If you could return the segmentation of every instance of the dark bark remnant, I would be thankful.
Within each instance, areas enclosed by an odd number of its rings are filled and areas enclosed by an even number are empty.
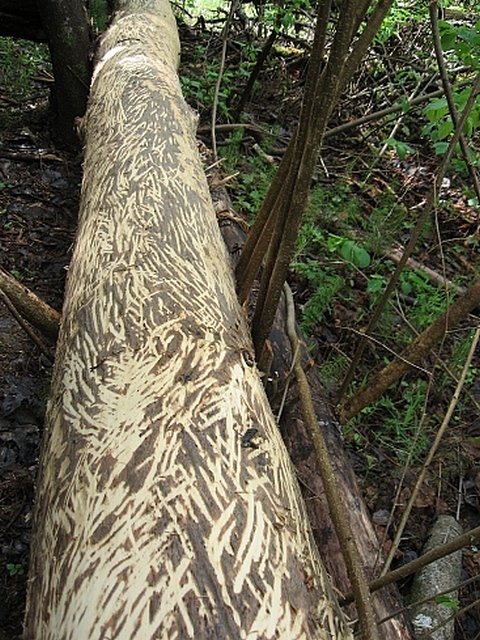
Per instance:
[[[74,126],[75,117],[82,117],[85,113],[92,68],[90,59],[91,43],[91,33],[84,3],[77,0],[38,0],[38,6],[47,35],[55,79],[55,86],[53,92],[53,107],[56,113],[56,131],[61,141],[68,145],[77,146],[78,142]]]

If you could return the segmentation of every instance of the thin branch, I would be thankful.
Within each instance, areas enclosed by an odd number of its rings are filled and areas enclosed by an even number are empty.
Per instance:
[[[437,63],[449,110],[451,119],[454,127],[458,126],[458,115],[454,100],[452,89],[449,79],[443,55],[439,30],[438,17],[438,0],[432,0],[429,5],[429,10],[432,29],[434,46]],[[477,199],[480,203],[480,183],[477,172],[471,161],[468,144],[462,131],[459,137],[459,141],[463,156],[466,164],[476,193]]]
[[[48,337],[53,339],[57,339],[61,317],[60,313],[51,307],[10,274],[0,267],[0,290],[2,290],[18,313],[33,326],[39,330]]]
[[[395,537],[381,573],[381,575],[385,575],[388,570],[402,536],[407,521],[429,466],[436,452],[455,409],[462,391],[466,377],[480,337],[480,324],[476,330],[475,334],[458,383],[446,414],[438,431],[419,474],[407,505],[402,515]]]
[[[344,506],[340,502],[337,482],[324,437],[317,420],[307,377],[302,367],[299,351],[300,342],[295,327],[295,311],[292,293],[289,286],[285,283],[284,288],[287,313],[287,332],[294,356],[293,367],[297,381],[304,420],[312,440],[325,491],[326,496],[332,519],[342,550],[354,594],[360,625],[361,637],[365,640],[379,640],[379,634],[366,577],[352,531],[349,525]]]
[[[409,371],[411,367],[420,361],[445,334],[445,332],[451,330],[480,304],[480,280],[477,280],[464,294],[460,296],[425,330],[414,339],[407,348],[402,351],[399,357],[394,359],[346,401],[339,410],[341,421],[345,423],[360,412],[363,408],[375,400],[396,380]]]
[[[457,591],[480,579],[480,575],[474,575],[474,576],[458,584],[453,587],[446,589],[437,593],[433,596],[429,596],[415,602],[411,603],[392,613],[379,621],[379,625],[380,625],[395,617],[408,611],[413,607],[419,605],[424,604],[431,601],[440,596],[449,594],[453,591]]]
[[[382,296],[364,332],[369,335],[375,327],[396,285],[405,265],[420,237],[423,227],[433,210],[448,166],[465,123],[475,103],[476,97],[480,89],[480,72],[476,77],[471,93],[458,122],[446,153],[439,166],[436,178],[422,212],[413,230],[409,241],[404,250],[403,255]],[[336,399],[337,405],[341,401],[354,377],[355,372],[367,343],[365,339],[361,339],[358,345]]]
[[[222,81],[223,73],[225,65],[226,53],[228,41],[228,36],[231,22],[239,0],[231,0],[230,10],[222,33],[222,51],[219,71],[215,88],[212,110],[212,115],[211,124],[212,128],[211,132],[212,142],[212,147],[214,158],[217,159],[216,129],[215,127],[216,123],[219,93]]]
[[[259,365],[262,369],[267,361],[265,347],[273,322],[288,268],[294,254],[297,234],[308,199],[311,179],[328,120],[340,94],[351,76],[345,73],[344,64],[350,50],[357,16],[352,3],[342,9],[327,64],[323,70],[318,65],[322,57],[324,37],[324,26],[317,21],[311,60],[317,63],[316,68],[312,62],[309,68],[300,118],[296,132],[287,150],[290,162],[285,171],[285,179],[280,180],[280,169],[275,177],[267,197],[274,190],[269,217],[268,254],[261,278],[252,326],[255,349]],[[391,6],[393,0],[380,0],[372,15],[376,19]],[[263,254],[258,253],[259,264],[248,264],[250,276],[258,271]],[[248,285],[243,273],[239,289],[245,291]],[[237,267],[237,275],[248,259],[242,256]],[[243,251],[248,255],[249,237]],[[287,164],[284,157],[280,167]],[[362,46],[367,43],[363,37]]]
[[[439,273],[413,258],[409,257],[405,266],[409,267],[409,268],[421,271],[427,275],[433,282],[446,288],[455,293],[463,294],[466,290],[465,287],[456,284]],[[384,254],[398,265],[402,257],[402,251],[400,248],[392,247]]]
[[[388,585],[405,578],[428,565],[467,546],[476,544],[480,539],[480,525],[470,531],[441,546],[434,549],[426,553],[412,561],[370,582],[369,587],[372,593]],[[339,600],[340,606],[345,606],[354,602],[354,593],[347,593],[345,597]]]
[[[51,351],[41,338],[35,334],[33,330],[17,311],[16,309],[6,294],[0,288],[0,299],[8,309],[16,321],[29,337],[38,347],[51,363],[53,360]]]

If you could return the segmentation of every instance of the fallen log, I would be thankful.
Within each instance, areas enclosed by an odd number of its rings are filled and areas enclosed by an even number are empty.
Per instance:
[[[81,126],[85,141],[84,175],[76,245],[68,274],[64,308],[48,408],[35,511],[25,629],[27,640],[126,638],[213,639],[263,638],[351,640],[352,636],[316,550],[293,469],[270,408],[253,357],[251,340],[218,227],[195,141],[195,120],[182,97],[177,71],[179,44],[175,21],[168,0],[120,0],[114,21],[100,44],[87,113]]]

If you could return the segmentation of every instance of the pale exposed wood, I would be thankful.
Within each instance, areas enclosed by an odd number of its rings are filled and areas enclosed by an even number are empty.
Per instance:
[[[26,638],[42,640],[89,638],[194,639],[353,638],[339,609],[314,544],[295,476],[254,364],[250,337],[236,292],[194,139],[195,120],[182,98],[176,70],[180,50],[175,22],[167,0],[125,0],[101,45],[88,110],[82,126],[86,147],[78,236],[68,278],[61,331],[46,422],[46,434],[39,480],[26,619]]]

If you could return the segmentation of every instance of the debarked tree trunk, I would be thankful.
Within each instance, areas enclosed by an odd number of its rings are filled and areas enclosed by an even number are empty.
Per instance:
[[[48,410],[37,497],[25,631],[27,640],[124,638],[159,639],[351,638],[315,548],[295,477],[254,363],[251,343],[196,148],[194,117],[182,98],[177,73],[179,42],[175,23],[167,0],[123,0],[99,50],[89,105],[82,127],[85,138],[84,182],[77,240],[68,279],[62,324]]]

